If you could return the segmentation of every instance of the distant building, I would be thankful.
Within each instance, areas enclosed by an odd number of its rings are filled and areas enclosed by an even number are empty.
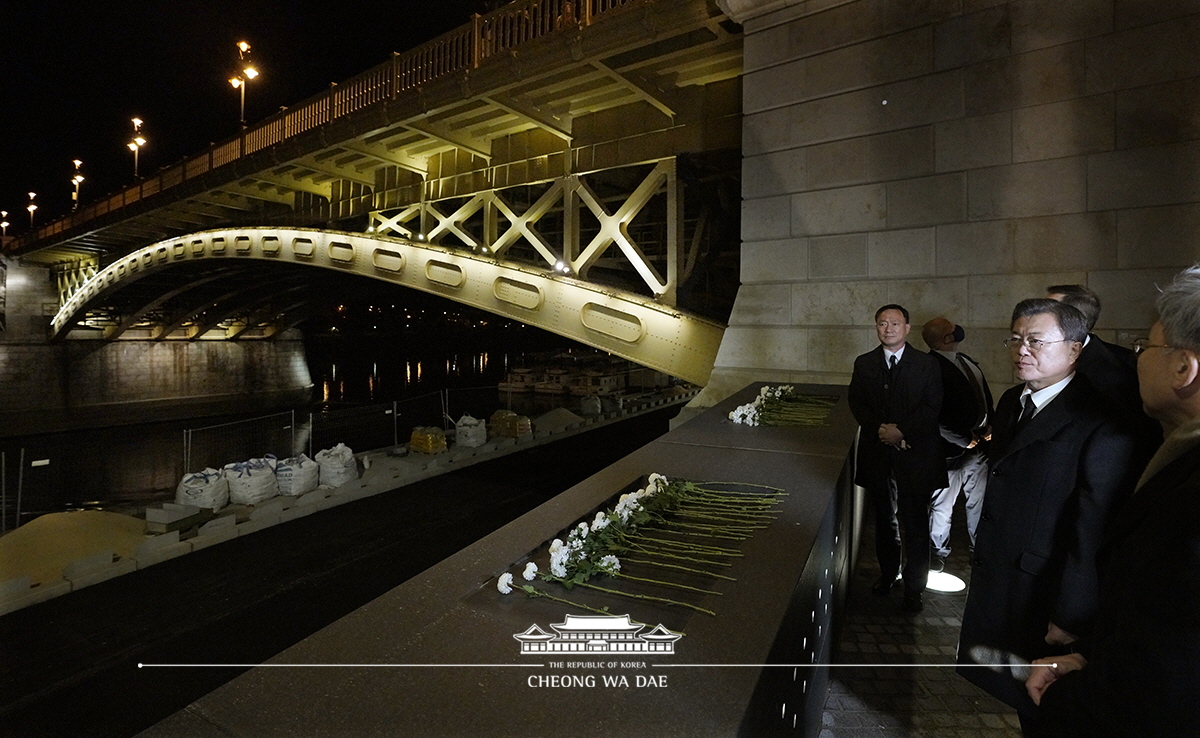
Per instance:
[[[563,623],[551,625],[556,634],[547,633],[535,624],[524,632],[512,636],[521,643],[521,654],[539,654],[550,652],[607,652],[673,654],[675,642],[683,635],[673,633],[660,624],[645,633],[641,633],[645,625],[631,623],[628,615],[618,616],[588,616],[566,615]]]

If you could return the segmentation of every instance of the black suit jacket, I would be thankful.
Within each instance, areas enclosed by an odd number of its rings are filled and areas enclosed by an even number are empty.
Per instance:
[[[996,647],[1027,660],[1060,653],[1044,641],[1049,621],[1077,636],[1087,637],[1095,616],[1098,591],[1097,551],[1114,502],[1131,492],[1147,460],[1133,433],[1107,413],[1102,398],[1078,373],[1066,388],[1017,433],[1015,427],[1023,384],[1006,391],[997,406],[989,458],[990,474],[977,533],[970,588],[964,613],[959,654],[961,663],[971,663],[970,649],[978,645]],[[1021,684],[1004,675],[978,668],[962,670],[964,676],[1015,707],[1033,707]]]
[[[979,418],[985,415],[990,418],[994,412],[992,396],[987,382],[980,372],[984,406],[981,407],[971,383],[957,364],[938,352],[930,350],[930,354],[937,362],[941,372],[943,387],[943,400],[939,420],[940,431],[943,439],[943,450],[948,459],[963,454],[976,429]],[[961,351],[958,355],[978,368],[978,363]]]
[[[1159,471],[1141,487],[1115,517],[1102,552],[1102,572],[1099,609],[1093,644],[1084,652],[1089,661],[1084,670],[1070,673],[1051,685],[1044,695],[1040,713],[1051,734],[1063,736],[1200,736],[1200,448],[1194,448]]]
[[[865,487],[879,489],[886,485],[889,474],[894,475],[900,492],[930,492],[948,485],[937,420],[942,404],[941,373],[935,359],[907,344],[889,385],[885,381],[884,353],[882,345],[856,358],[848,395],[850,408],[861,429],[858,450],[855,482]],[[898,450],[881,442],[878,437],[878,427],[885,423],[895,423],[904,435],[909,450]]]

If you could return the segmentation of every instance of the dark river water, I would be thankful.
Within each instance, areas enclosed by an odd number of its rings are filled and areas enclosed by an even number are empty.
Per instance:
[[[455,419],[466,413],[483,419],[501,407],[533,418],[558,406],[576,407],[578,398],[502,393],[496,387],[511,368],[543,364],[558,356],[591,351],[574,342],[539,331],[508,330],[491,333],[394,334],[347,339],[319,338],[306,340],[306,352],[314,389],[311,404],[258,420],[249,420],[234,409],[222,416],[0,439],[0,521],[6,531],[45,512],[134,506],[173,499],[175,488],[184,473],[262,455],[267,448],[281,457],[295,451],[309,453],[343,442],[358,452],[406,441],[413,424],[446,426],[446,414]],[[215,436],[222,455],[205,457],[196,448]],[[263,445],[263,437],[277,438],[282,432],[292,441]]]

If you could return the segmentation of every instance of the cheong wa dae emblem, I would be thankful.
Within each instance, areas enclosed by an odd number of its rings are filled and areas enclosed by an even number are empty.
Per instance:
[[[673,655],[676,643],[683,634],[673,633],[660,624],[645,632],[646,625],[631,622],[628,615],[564,615],[564,622],[550,625],[554,632],[550,634],[534,623],[526,631],[512,635],[521,645],[521,654],[574,653],[609,653]]]

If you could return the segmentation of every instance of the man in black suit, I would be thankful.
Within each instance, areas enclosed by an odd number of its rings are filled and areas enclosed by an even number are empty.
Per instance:
[[[1089,634],[1094,619],[1098,589],[1096,552],[1113,503],[1131,491],[1145,459],[1133,434],[1106,411],[1105,402],[1075,368],[1086,332],[1086,321],[1078,310],[1054,300],[1036,298],[1019,302],[1012,315],[1012,337],[1006,341],[1017,377],[1024,383],[1007,391],[997,403],[989,459],[990,476],[977,535],[969,593],[964,611],[959,650],[959,664],[989,664],[995,668],[960,667],[959,673],[1017,709],[1024,731],[1036,732],[1036,707],[1007,664],[1064,653],[1070,644]]]
[[[949,540],[952,512],[960,493],[964,496],[969,538],[973,546],[987,480],[986,448],[993,403],[989,386],[977,362],[957,349],[965,336],[965,330],[942,316],[926,322],[922,330],[922,337],[940,367],[943,387],[943,399],[939,422],[943,450],[946,457],[949,485],[933,494],[930,521],[931,571],[943,571],[946,557],[950,554]]]
[[[1162,441],[1160,425],[1145,414],[1138,390],[1137,359],[1131,349],[1103,341],[1093,332],[1101,311],[1101,303],[1098,295],[1086,286],[1075,284],[1047,286],[1047,297],[1071,305],[1083,314],[1087,322],[1087,335],[1075,370],[1087,379],[1100,394],[1126,417],[1127,421],[1147,446],[1147,452],[1152,453]]]
[[[1198,265],[1181,273],[1158,297],[1159,321],[1152,327],[1148,341],[1140,342],[1138,369],[1141,397],[1148,414],[1162,422],[1169,434],[1143,474],[1135,493],[1114,519],[1101,550],[1101,583],[1097,620],[1092,638],[1075,653],[1036,661],[1025,687],[1039,708],[1039,720],[1046,735],[1063,736],[1136,735],[1159,736],[1200,735],[1200,269]]]
[[[948,485],[937,422],[942,400],[941,375],[936,360],[906,343],[910,327],[908,310],[892,303],[881,307],[875,314],[877,336],[881,346],[856,358],[848,395],[849,406],[860,426],[855,482],[866,489],[874,504],[876,549],[882,574],[872,591],[879,595],[888,595],[900,577],[903,529],[903,610],[915,614],[923,609],[922,595],[928,579],[929,553],[929,511],[932,492]]]

